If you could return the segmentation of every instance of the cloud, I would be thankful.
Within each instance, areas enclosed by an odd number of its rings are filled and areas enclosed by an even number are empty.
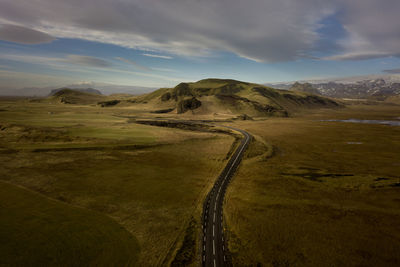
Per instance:
[[[136,62],[129,59],[124,58],[120,57],[116,57],[115,59],[122,61],[131,65],[132,65],[138,69],[145,71],[151,71],[152,69],[137,63]]]
[[[170,56],[160,55],[155,54],[143,53],[145,54],[141,54],[144,56],[157,58],[166,59],[172,59],[174,58]]]
[[[18,43],[27,44],[35,44],[46,43],[54,41],[56,38],[43,32],[28,28],[16,25],[8,24],[2,24],[0,27],[0,40]]]
[[[322,59],[327,60],[343,61],[348,60],[365,60],[379,58],[390,57],[394,54],[391,53],[371,51],[373,52],[352,52],[335,55],[322,58]]]
[[[77,64],[90,67],[98,67],[103,68],[110,67],[113,65],[110,63],[102,59],[94,57],[81,55],[68,55],[65,60],[65,61],[70,63]]]
[[[24,54],[20,55],[12,54],[0,54],[0,60],[9,60],[33,64],[37,64],[49,67],[53,70],[58,70],[71,72],[88,75],[97,74],[99,70],[93,68],[101,68],[108,73],[112,73],[132,77],[146,77],[176,83],[186,81],[188,81],[181,77],[174,77],[171,75],[160,75],[155,73],[151,73],[152,69],[146,69],[145,72],[133,71],[117,68],[119,66],[113,66],[110,62],[94,57],[81,55],[51,56],[35,56]],[[132,61],[122,58],[116,58],[116,59],[132,63]],[[83,67],[78,67],[75,65],[80,65]]]
[[[398,69],[393,69],[383,70],[384,73],[393,74],[400,74],[400,68]]]
[[[24,0],[2,0],[0,4],[0,17],[4,20],[25,25],[31,25],[37,29],[41,29],[55,36],[62,38],[79,38],[107,43],[144,50],[147,54],[162,53],[185,56],[209,56],[218,51],[228,51],[243,57],[258,61],[279,61],[292,60],[312,47],[314,41],[319,38],[315,31],[319,27],[318,22],[325,16],[333,12],[334,8],[328,0],[304,0],[300,2],[296,0],[277,1],[267,0],[253,0],[245,2],[241,0],[207,0],[201,1],[189,0],[151,0],[147,1],[139,0],[87,0],[83,1],[73,0],[67,1],[39,0],[28,3]]]
[[[357,53],[364,54],[360,58],[375,57],[380,54],[395,55],[400,54],[400,21],[397,14],[400,9],[400,1],[396,0],[286,0],[282,1],[266,0],[201,0],[147,0],[73,0],[65,1],[43,0],[32,1],[20,0],[2,0],[0,4],[0,22],[17,24],[43,31],[60,38],[78,38],[123,46],[143,50],[149,55],[160,53],[185,56],[209,56],[220,51],[227,51],[242,57],[261,62],[269,62],[288,61],[312,56],[320,37],[318,31],[321,27],[320,23],[324,18],[336,14],[338,23],[342,25],[347,34],[344,39],[328,41],[335,42],[340,49],[336,55],[341,60],[358,58],[350,55]],[[328,51],[317,51],[324,54]]]
[[[371,59],[375,58],[400,55],[400,21],[398,18],[398,13],[400,9],[400,1],[396,0],[387,0],[383,1],[377,0],[341,0],[337,2],[342,6],[343,12],[342,11],[339,18],[347,34],[347,38],[337,41],[342,48],[343,52],[337,55],[340,60]]]

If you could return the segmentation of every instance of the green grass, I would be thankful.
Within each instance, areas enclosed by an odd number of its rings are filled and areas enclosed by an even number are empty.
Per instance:
[[[137,238],[141,249],[138,258],[138,266],[152,266],[171,261],[183,240],[191,217],[200,218],[203,199],[226,162],[226,156],[234,139],[225,135],[195,132],[129,123],[127,119],[118,115],[139,115],[133,111],[120,108],[81,107],[17,101],[18,102],[0,102],[0,108],[7,110],[0,112],[0,147],[0,179],[36,192],[50,199],[54,199],[75,207],[81,207],[112,218]],[[126,149],[126,146],[145,145],[145,147]],[[81,253],[95,253],[88,250]]]
[[[140,250],[138,242],[135,237],[113,220],[102,214],[84,209],[70,206],[59,201],[51,200],[38,194],[10,184],[0,181],[0,266],[136,266]]]
[[[399,194],[400,168],[399,154],[400,148],[400,127],[318,121],[322,119],[349,118],[364,118],[379,119],[398,117],[400,113],[399,107],[371,106],[367,107],[360,106],[334,111],[320,111],[290,119],[274,119],[250,122],[237,122],[235,126],[244,128],[273,146],[274,150],[273,157],[256,159],[252,157],[244,161],[228,190],[226,204],[224,210],[229,231],[229,245],[236,266],[241,266],[262,264],[268,266],[398,266],[400,262],[400,229],[398,225],[400,218]],[[252,155],[258,146],[254,145],[247,154]],[[352,144],[347,142],[360,142],[363,144]]]

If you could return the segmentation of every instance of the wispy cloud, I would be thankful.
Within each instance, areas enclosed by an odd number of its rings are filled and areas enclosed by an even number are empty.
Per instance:
[[[40,0],[28,5],[26,0],[1,0],[0,5],[0,21],[24,27],[5,26],[2,39],[25,43],[37,43],[51,41],[55,37],[78,38],[112,44],[149,51],[147,55],[171,60],[171,56],[156,55],[152,53],[167,53],[168,55],[203,56],[213,51],[227,51],[248,59],[272,62],[294,60],[311,54],[320,36],[318,31],[322,20],[339,12],[337,20],[346,32],[345,40],[329,40],[340,43],[340,50],[337,55],[352,53],[356,51],[384,51],[393,55],[400,54],[400,43],[398,11],[400,10],[400,1],[396,0],[355,0],[287,0],[283,1],[255,0],[244,2],[240,0],[216,0],[192,1],[178,0],[170,1],[158,0],[146,1],[140,0],[120,1],[108,0],[86,1],[80,2],[76,0],[66,1]]]
[[[64,60],[71,63],[85,66],[94,67],[98,67],[102,68],[111,67],[112,65],[111,63],[107,61],[96,57],[80,55],[68,55]]]
[[[135,61],[128,59],[120,57],[116,57],[115,59],[119,60],[134,66],[135,68],[145,71],[151,71],[152,69],[137,63]]]
[[[112,66],[112,64],[105,60],[95,57],[83,55],[74,55],[52,56],[38,56],[27,54],[0,54],[0,59],[10,60],[19,62],[23,62],[32,64],[36,64],[45,65],[52,68],[67,68],[67,64],[70,65],[78,65],[86,67],[103,68],[107,68]],[[75,68],[76,71],[80,71],[76,67]]]
[[[41,65],[54,69],[62,70],[79,73],[84,73],[99,74],[99,71],[106,71],[110,73],[114,73],[122,75],[131,75],[158,79],[166,81],[175,82],[180,82],[184,80],[183,78],[164,75],[155,74],[148,71],[144,72],[136,71],[131,71],[117,68],[109,62],[99,58],[88,56],[79,55],[53,56],[36,56],[28,55],[0,54],[0,59],[12,60],[14,61]],[[77,68],[76,65],[80,65],[82,67]]]
[[[378,52],[372,51],[370,52],[352,52],[335,55],[322,58],[324,60],[333,60],[337,61],[354,60],[365,60],[379,58],[388,57],[392,56],[392,53],[384,52]]]
[[[383,70],[383,72],[390,74],[400,74],[400,68],[396,69],[391,69]]]
[[[172,59],[174,58],[170,56],[160,55],[155,54],[143,53],[142,55],[144,56],[157,58],[166,59]]]
[[[157,71],[168,72],[175,72],[175,73],[179,71],[173,69],[167,68],[163,68],[153,67],[152,69]]]
[[[11,42],[26,44],[35,44],[46,43],[54,41],[56,38],[50,35],[43,32],[28,28],[16,25],[8,24],[2,24],[0,27],[0,40],[3,40]]]

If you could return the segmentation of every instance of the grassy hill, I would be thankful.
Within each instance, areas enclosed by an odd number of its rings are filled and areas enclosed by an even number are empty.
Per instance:
[[[106,101],[107,97],[98,94],[79,91],[71,89],[65,88],[54,93],[52,96],[48,97],[48,101],[49,100],[60,102],[66,104],[95,104],[101,101]]]
[[[88,88],[72,88],[62,87],[64,88],[53,89],[49,94],[49,96],[52,96],[58,92],[61,91],[65,89],[67,89],[80,92],[89,93],[93,94],[102,95],[101,91],[97,90],[98,89]]]
[[[145,104],[152,106],[160,111],[183,113],[189,112],[202,115],[219,113],[232,114],[246,114],[252,116],[276,116],[281,117],[287,116],[291,113],[301,109],[316,108],[330,108],[340,106],[336,102],[330,99],[304,92],[296,92],[284,90],[278,90],[258,84],[250,83],[227,79],[206,79],[191,83],[181,83],[173,88],[163,88],[149,94],[140,96],[132,100],[132,102]]]
[[[136,238],[114,221],[108,217],[99,213],[71,206],[58,201],[51,200],[41,195],[11,184],[0,181],[0,240],[0,266],[135,266],[139,255],[139,246]]]

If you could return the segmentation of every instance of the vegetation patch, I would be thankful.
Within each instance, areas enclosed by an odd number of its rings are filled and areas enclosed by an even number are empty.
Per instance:
[[[99,105],[102,107],[107,107],[114,106],[120,103],[122,101],[118,100],[109,100],[111,101],[106,101],[98,102],[98,106]]]
[[[171,264],[171,266],[187,266],[194,262],[196,253],[196,243],[197,229],[197,225],[195,219],[192,217],[189,223],[189,225],[186,229],[184,239],[180,248]]]
[[[313,181],[321,182],[325,181],[321,178],[334,178],[347,177],[354,176],[354,174],[344,174],[324,173],[313,172],[299,173],[286,173],[282,172],[281,175],[295,176],[299,177]]]

